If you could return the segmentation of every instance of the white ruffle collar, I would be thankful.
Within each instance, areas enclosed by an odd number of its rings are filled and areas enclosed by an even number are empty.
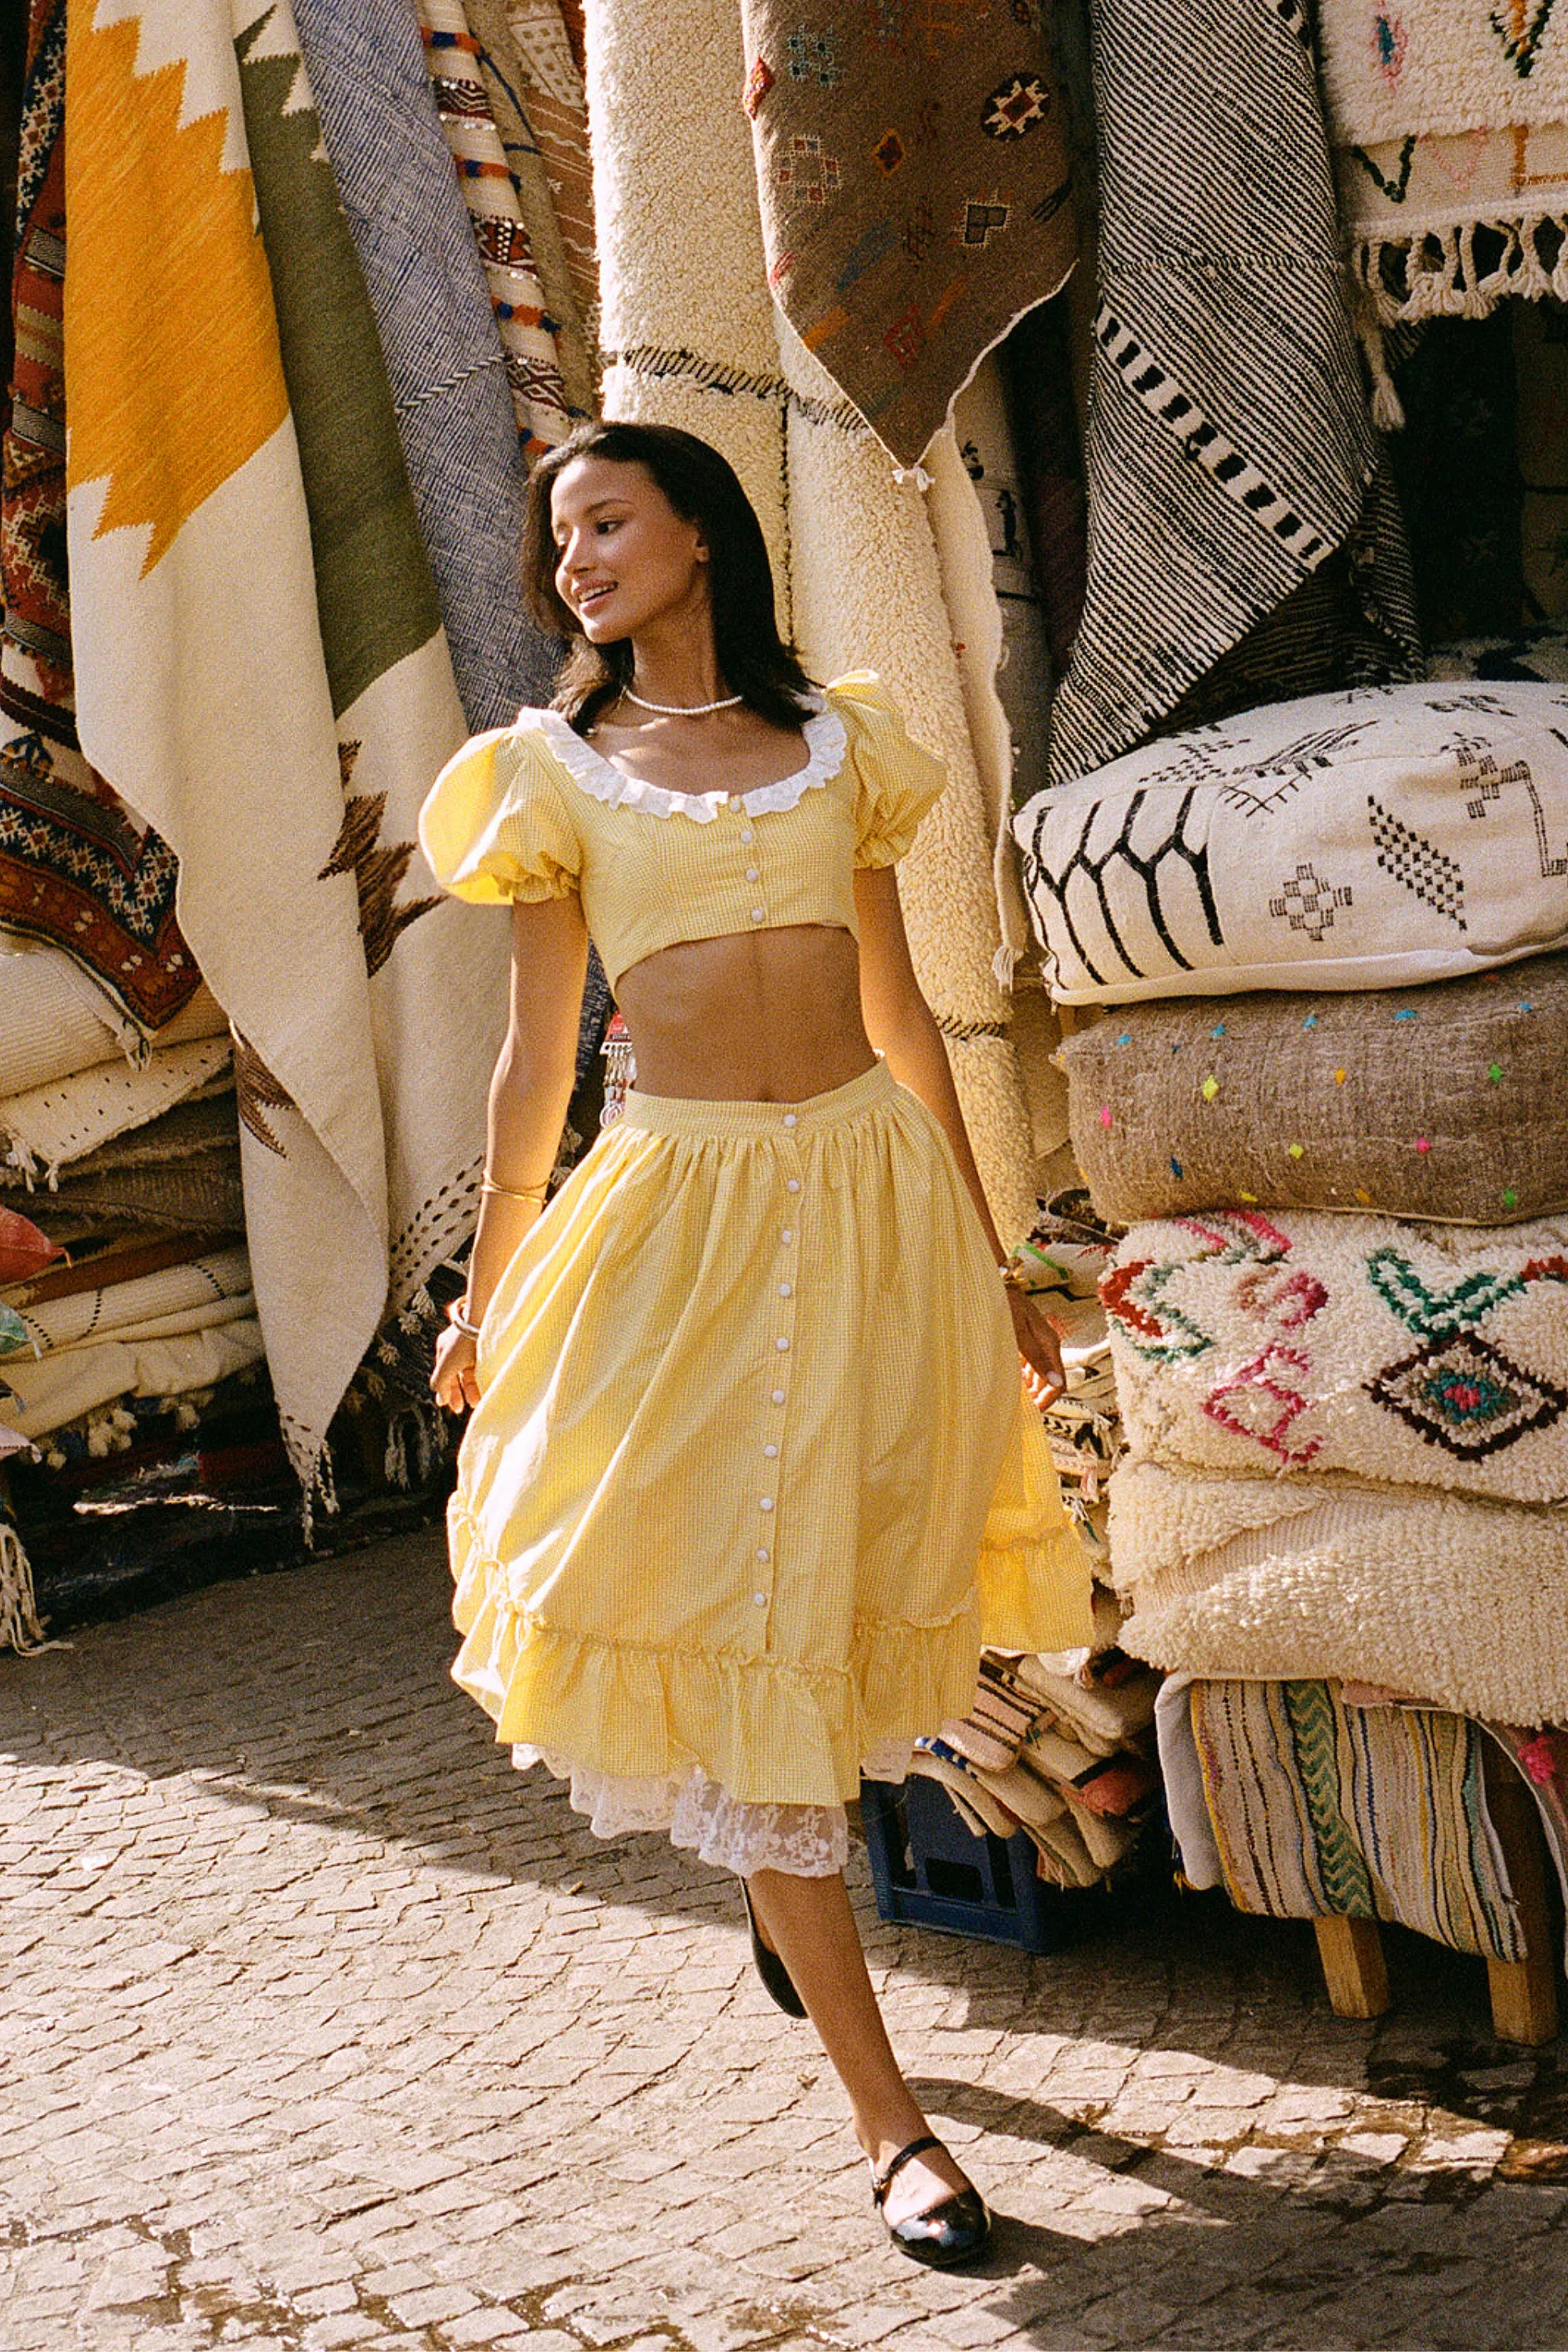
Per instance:
[[[702,794],[675,793],[626,775],[575,733],[562,712],[531,709],[521,715],[525,722],[540,726],[556,757],[581,788],[605,805],[632,807],[662,819],[679,814],[697,823],[710,823],[731,799],[737,800],[750,816],[795,808],[806,792],[829,782],[841,770],[847,745],[847,730],[840,714],[824,703],[806,719],[801,731],[809,755],[803,768],[772,783],[737,794],[720,790]]]

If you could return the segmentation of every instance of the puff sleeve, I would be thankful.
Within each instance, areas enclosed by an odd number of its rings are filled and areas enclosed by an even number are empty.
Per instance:
[[[442,888],[477,904],[531,903],[574,893],[579,887],[583,854],[562,787],[542,743],[514,727],[482,734],[470,740],[444,768],[421,808],[417,827],[424,854]]]
[[[828,700],[845,720],[848,741],[847,758],[857,780],[857,867],[879,867],[894,864],[909,851],[919,824],[939,796],[946,782],[943,763],[911,740],[892,698],[874,673],[857,673],[837,681],[828,688]]]

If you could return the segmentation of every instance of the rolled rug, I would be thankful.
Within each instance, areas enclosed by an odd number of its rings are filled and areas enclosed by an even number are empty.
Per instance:
[[[1131,1610],[1123,1638],[1127,1651],[1156,1666],[1212,1678],[1285,1679],[1342,1676],[1384,1685],[1454,1712],[1531,1726],[1568,1720],[1568,1512],[1456,1496],[1426,1486],[1373,1485],[1340,1476],[1219,1476],[1130,1461],[1120,1469],[1111,1497],[1112,1559],[1117,1590]]]
[[[1122,1225],[1217,1207],[1345,1211],[1492,1227],[1568,1211],[1568,1097],[1561,1084],[1562,1040],[1568,1032],[1568,954],[1540,956],[1474,977],[1412,989],[1175,999],[1129,1005],[1068,1037],[1060,1049],[1078,1157],[1097,1213]]]
[[[1104,1285],[1121,1413],[1131,1453],[1144,1461],[1250,1475],[1341,1472],[1380,1483],[1445,1487],[1515,1502],[1562,1503],[1568,1494],[1568,1221],[1543,1220],[1502,1229],[1425,1225],[1371,1217],[1219,1211],[1132,1227]],[[1110,1526],[1113,1573],[1119,1517],[1113,1507]]]

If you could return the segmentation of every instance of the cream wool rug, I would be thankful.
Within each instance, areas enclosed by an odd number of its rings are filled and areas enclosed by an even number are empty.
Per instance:
[[[217,1381],[264,1360],[261,1328],[254,1314],[241,1313],[234,1319],[166,1334],[119,1337],[51,1354],[37,1362],[23,1359],[8,1359],[0,1373],[16,1400],[0,1402],[0,1420],[26,1439],[37,1440],[124,1395],[173,1399],[215,1386]]]
[[[0,1132],[9,1164],[20,1169],[30,1182],[42,1179],[52,1186],[61,1168],[86,1157],[121,1134],[129,1133],[225,1078],[229,1068],[230,1045],[227,1035],[158,1048],[142,1064],[107,1059],[65,1077],[0,1100]]]
[[[1568,1500],[1568,1221],[1543,1221],[1500,1229],[1443,1227],[1327,1213],[1205,1212],[1131,1229],[1103,1285],[1122,1419],[1133,1455],[1168,1465],[1282,1477],[1310,1469],[1539,1504]]]
[[[823,679],[867,665],[882,673],[915,735],[946,759],[951,782],[901,871],[900,883],[917,970],[946,1040],[986,1190],[1004,1235],[1016,1239],[1034,1217],[1033,1144],[1005,997],[992,971],[1002,942],[992,875],[993,814],[976,761],[931,520],[917,483],[896,479],[885,451],[770,305],[747,120],[737,100],[746,70],[739,18],[697,0],[677,0],[660,11],[658,50],[648,44],[647,11],[632,0],[604,0],[589,18],[588,87],[602,279],[605,413],[682,425],[716,444],[734,466],[759,512],[773,558],[784,626],[793,629],[809,670]]]
[[[1339,1676],[1382,1685],[1456,1712],[1529,1726],[1568,1721],[1568,1514],[1560,1509],[1502,1505],[1418,1488],[1307,1475],[1280,1479],[1180,1474],[1131,1460],[1118,1470],[1110,1502],[1111,1581],[1129,1611],[1122,1646],[1154,1666],[1211,1677],[1280,1679]]]
[[[1505,297],[1568,293],[1568,17],[1553,0],[1320,0],[1318,30],[1344,233],[1360,308],[1373,330],[1369,343],[1380,366],[1377,327],[1436,315],[1483,316]],[[1397,423],[1397,404],[1381,365],[1380,422]]]

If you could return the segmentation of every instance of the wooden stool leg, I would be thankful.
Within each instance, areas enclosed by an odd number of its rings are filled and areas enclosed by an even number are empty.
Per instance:
[[[1536,2046],[1554,2039],[1558,2022],[1558,1959],[1547,1889],[1544,1842],[1533,1798],[1514,1764],[1489,1738],[1485,1741],[1483,1767],[1488,1803],[1519,1911],[1524,1937],[1525,1958],[1516,1964],[1491,1959],[1488,1964],[1493,2027],[1498,2038]]]
[[[1313,1923],[1327,1990],[1336,2015],[1368,2020],[1384,2013],[1390,2003],[1389,1984],[1377,1922],[1335,1915],[1315,1918]]]

